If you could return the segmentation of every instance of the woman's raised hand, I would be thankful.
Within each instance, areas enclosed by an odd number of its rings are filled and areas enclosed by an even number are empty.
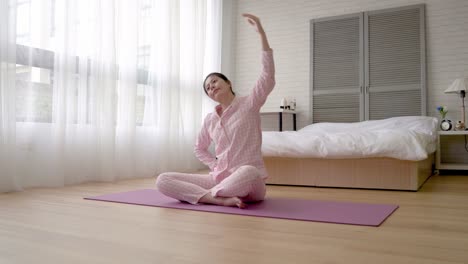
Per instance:
[[[264,30],[260,22],[260,19],[257,17],[251,14],[242,14],[243,17],[246,17],[248,22],[253,26],[255,30],[259,33],[262,45],[262,50],[267,51],[271,49],[268,42],[265,31]]]
[[[251,14],[242,14],[242,16],[247,18],[247,20],[255,29],[258,33],[264,33],[264,31],[259,19],[259,18]]]

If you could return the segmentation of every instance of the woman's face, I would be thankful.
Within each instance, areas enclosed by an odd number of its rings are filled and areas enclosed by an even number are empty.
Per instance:
[[[204,86],[207,93],[210,98],[220,103],[220,99],[232,93],[230,83],[215,75],[211,75],[213,76],[208,77],[206,81],[205,82],[205,86]]]

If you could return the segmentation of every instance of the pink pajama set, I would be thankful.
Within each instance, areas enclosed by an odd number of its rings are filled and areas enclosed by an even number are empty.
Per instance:
[[[211,191],[212,196],[227,197],[239,197],[246,202],[263,200],[266,192],[265,180],[268,176],[264,164],[261,151],[262,137],[259,112],[267,97],[273,89],[275,84],[275,73],[273,55],[273,50],[262,51],[262,71],[250,95],[242,97],[236,96],[229,107],[219,116],[221,105],[216,106],[215,111],[207,115],[197,139],[195,147],[195,156],[210,168],[210,174],[194,174],[170,172],[159,174],[156,184],[159,191],[168,196],[176,199],[194,204],[198,203],[199,199]],[[207,150],[213,140],[215,147],[215,157]]]

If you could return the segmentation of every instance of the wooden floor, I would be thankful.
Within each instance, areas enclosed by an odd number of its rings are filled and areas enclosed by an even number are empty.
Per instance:
[[[370,227],[243,216],[120,204],[85,200],[86,196],[153,187],[154,179],[144,179],[111,183],[97,183],[54,189],[36,189],[20,192],[0,195],[0,263],[67,263],[107,263],[111,264],[124,263],[140,264],[151,263],[314,263],[468,263],[468,176],[432,176],[419,192],[363,190],[299,187],[269,186],[267,196],[344,201],[399,204],[400,208],[395,212],[379,227]]]

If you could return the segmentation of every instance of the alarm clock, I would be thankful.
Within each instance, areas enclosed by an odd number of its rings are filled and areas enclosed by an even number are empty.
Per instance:
[[[452,129],[452,124],[450,120],[442,120],[440,126],[441,130],[446,131],[448,131]]]

